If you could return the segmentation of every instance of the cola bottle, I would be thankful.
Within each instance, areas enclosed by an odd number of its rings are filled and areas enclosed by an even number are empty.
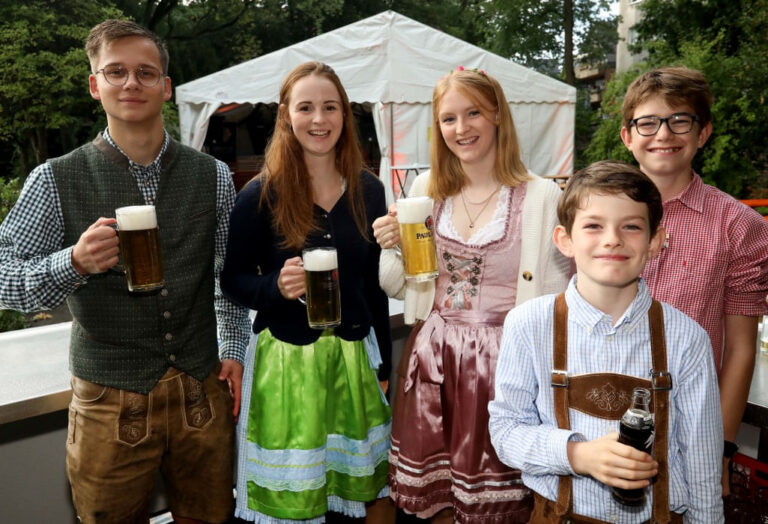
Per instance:
[[[644,388],[634,388],[632,401],[630,407],[623,415],[620,423],[619,442],[633,447],[650,455],[654,437],[654,421],[649,409],[649,404],[651,395],[649,390]],[[645,488],[631,489],[624,489],[612,487],[612,497],[619,503],[629,506],[635,506],[642,505],[645,500]]]

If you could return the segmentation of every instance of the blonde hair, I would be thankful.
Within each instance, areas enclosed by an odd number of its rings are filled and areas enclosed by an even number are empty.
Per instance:
[[[459,192],[466,182],[466,175],[459,160],[447,146],[440,130],[439,109],[443,97],[452,88],[471,100],[485,118],[496,126],[496,156],[494,162],[494,176],[502,184],[514,187],[530,178],[528,171],[522,161],[519,144],[512,116],[502,88],[496,79],[482,71],[470,70],[458,70],[450,73],[440,79],[434,89],[432,107],[433,117],[430,150],[431,171],[428,192],[434,199],[444,199]]]

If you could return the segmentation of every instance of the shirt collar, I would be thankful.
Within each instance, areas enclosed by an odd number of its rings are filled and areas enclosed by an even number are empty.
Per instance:
[[[699,213],[703,212],[705,196],[704,184],[700,177],[696,172],[692,170],[692,180],[681,193],[665,202],[663,203],[666,205],[677,200],[690,209]]]
[[[153,162],[146,166],[136,163],[129,157],[125,154],[109,135],[108,128],[106,128],[103,133],[104,139],[127,159],[129,164],[129,169],[134,170],[139,170],[148,168],[155,169],[159,169],[161,165],[161,161],[169,142],[169,134],[164,129],[164,135],[163,144],[160,151],[157,156],[153,161]]]
[[[576,287],[577,275],[573,275],[565,292],[566,301],[569,309],[569,317],[573,318],[576,322],[591,332],[603,321],[610,326],[612,321],[611,317],[589,303],[581,296]],[[637,294],[624,313],[612,329],[614,331],[626,325],[632,328],[646,317],[652,301],[647,285],[643,279],[639,277]]]

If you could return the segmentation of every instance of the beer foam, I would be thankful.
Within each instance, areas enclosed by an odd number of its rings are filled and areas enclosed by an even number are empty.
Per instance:
[[[433,202],[432,198],[424,196],[425,197],[411,197],[397,200],[397,214],[398,222],[403,224],[412,223],[422,223],[432,214],[433,208]]]
[[[117,220],[118,229],[126,231],[141,230],[145,230],[157,228],[157,220],[154,206],[150,205],[141,205],[139,206],[129,206],[116,209],[115,212]]]
[[[303,253],[303,259],[304,269],[307,271],[329,271],[338,267],[337,254],[336,250],[324,249],[315,249]]]

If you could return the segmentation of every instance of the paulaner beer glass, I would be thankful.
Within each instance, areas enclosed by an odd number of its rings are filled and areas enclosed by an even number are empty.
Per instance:
[[[406,278],[418,281],[426,281],[436,278],[438,274],[437,260],[433,232],[433,220],[432,216],[433,200],[428,197],[412,197],[397,200],[397,216],[399,224],[400,239]]]
[[[319,247],[321,248],[310,248],[303,250],[303,264],[305,272],[306,292],[306,304],[308,323],[311,328],[323,329],[340,325],[341,321],[341,311],[337,253],[335,248]]]
[[[124,207],[115,209],[121,254],[126,275],[128,288],[132,292],[143,292],[155,290],[165,285],[159,241],[159,235],[155,207],[150,205]]]

